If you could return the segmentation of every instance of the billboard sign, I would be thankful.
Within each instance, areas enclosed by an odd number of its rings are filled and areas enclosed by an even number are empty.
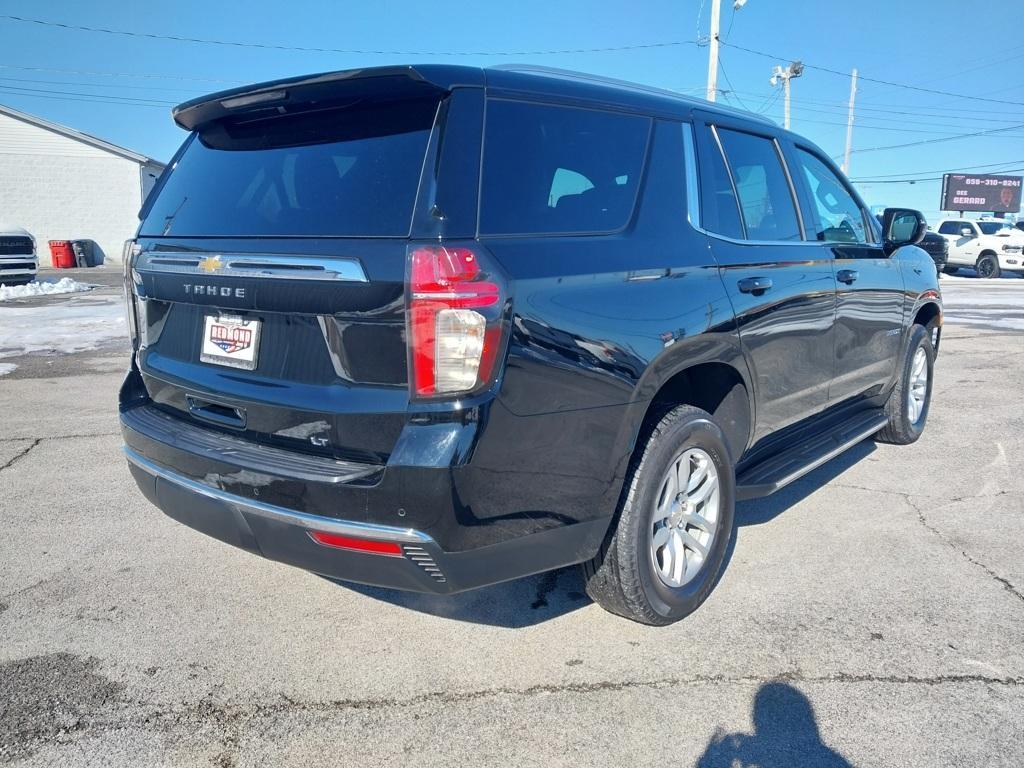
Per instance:
[[[966,211],[1004,213],[1016,213],[1020,211],[1022,194],[1022,177],[1012,176],[977,174],[944,174],[943,182],[941,209],[945,211]]]

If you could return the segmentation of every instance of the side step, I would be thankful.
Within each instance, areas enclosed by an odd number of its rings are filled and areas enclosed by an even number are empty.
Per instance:
[[[833,426],[830,430],[799,443],[782,453],[774,455],[743,471],[737,479],[736,498],[742,500],[761,497],[769,495],[817,468],[856,444],[876,433],[886,424],[887,420],[880,408],[859,413]]]

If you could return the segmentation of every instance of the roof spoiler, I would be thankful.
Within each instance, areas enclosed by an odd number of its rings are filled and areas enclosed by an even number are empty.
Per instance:
[[[397,98],[412,98],[443,95],[457,85],[481,87],[484,83],[482,70],[440,65],[427,65],[422,67],[404,66],[374,67],[300,76],[229,89],[182,103],[172,110],[173,119],[182,128],[192,131],[231,115],[269,111],[280,114],[302,106],[327,100],[362,98],[385,95]]]

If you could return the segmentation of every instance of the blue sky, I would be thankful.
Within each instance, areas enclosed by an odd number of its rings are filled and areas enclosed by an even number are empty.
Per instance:
[[[986,165],[993,170],[1024,168],[1024,38],[1020,33],[1020,0],[989,0],[981,13],[969,13],[962,0],[861,0],[854,3],[751,0],[735,14],[730,0],[723,0],[723,35],[728,43],[779,55],[775,60],[727,46],[722,48],[721,101],[783,119],[781,99],[768,81],[772,66],[797,57],[809,65],[847,72],[856,65],[862,77],[975,96],[989,101],[932,94],[860,80],[854,146],[855,151],[996,129],[1002,133],[887,150],[854,152],[850,177],[863,180],[898,174],[939,177],[944,170]],[[370,65],[437,61],[482,65],[516,62],[575,69],[702,95],[707,73],[707,49],[691,43],[623,51],[545,55],[416,55],[319,53],[178,42],[80,31],[0,19],[0,103],[72,126],[160,159],[167,159],[184,137],[169,118],[169,104],[238,84],[297,74]],[[0,5],[0,14],[127,31],[275,45],[341,49],[446,52],[507,52],[612,47],[696,40],[707,33],[710,0],[654,0],[634,3],[582,0],[457,3],[451,1],[350,3],[321,0],[143,3],[120,0],[9,0]],[[836,156],[843,151],[849,78],[810,68],[793,85],[793,127]],[[937,218],[940,181],[912,184],[857,183],[868,204],[911,205]],[[99,95],[140,101],[107,103]]]

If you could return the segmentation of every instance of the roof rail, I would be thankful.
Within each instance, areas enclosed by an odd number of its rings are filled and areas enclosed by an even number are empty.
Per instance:
[[[490,69],[521,73],[542,75],[627,89],[654,95],[668,97],[679,100],[703,103],[716,110],[741,115],[775,125],[773,121],[763,115],[708,102],[702,98],[671,90],[613,78],[576,71],[538,65],[509,63],[491,66]]]
[[[679,92],[633,82],[571,70],[535,65],[511,63],[495,65],[488,68],[523,73],[546,75],[566,79],[591,82],[604,85],[608,85],[627,88],[653,94],[678,98],[687,98],[684,94]]]

